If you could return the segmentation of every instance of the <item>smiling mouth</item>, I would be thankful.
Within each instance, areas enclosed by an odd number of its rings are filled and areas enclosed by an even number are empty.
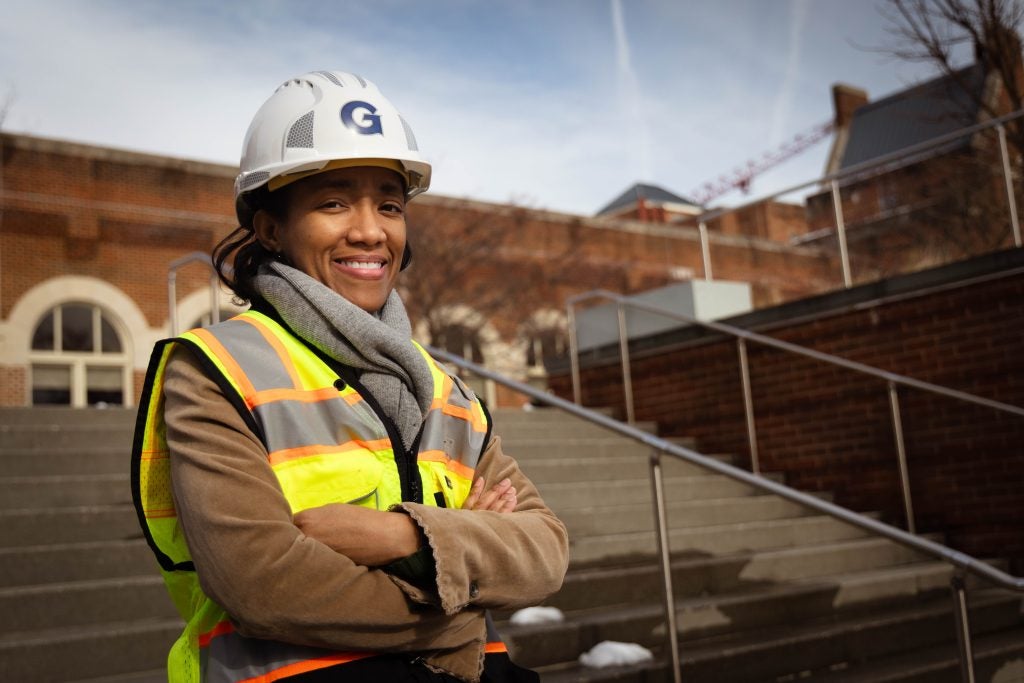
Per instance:
[[[339,260],[335,261],[335,262],[345,267],[363,270],[380,270],[385,267],[385,263],[380,261],[369,261]]]

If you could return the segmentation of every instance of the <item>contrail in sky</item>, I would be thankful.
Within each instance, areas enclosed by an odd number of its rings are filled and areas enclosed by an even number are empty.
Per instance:
[[[797,83],[799,77],[802,39],[809,9],[808,0],[790,0],[790,13],[791,17],[787,61],[782,86],[775,100],[770,129],[770,143],[773,147],[780,144],[789,121],[791,107]]]
[[[639,83],[631,63],[631,52],[622,11],[621,0],[611,0],[611,16],[615,38],[620,94],[622,101],[622,110],[626,119],[625,124],[629,134],[626,139],[630,142],[634,171],[638,176],[636,180],[650,180],[652,176],[650,148],[650,136],[642,105]]]

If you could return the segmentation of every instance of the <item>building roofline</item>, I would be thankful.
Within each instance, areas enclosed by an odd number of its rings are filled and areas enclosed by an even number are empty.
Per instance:
[[[238,166],[135,151],[66,140],[4,131],[0,135],[0,139],[17,149],[46,153],[64,154],[81,158],[127,164],[178,170],[193,173],[234,179],[238,173]]]

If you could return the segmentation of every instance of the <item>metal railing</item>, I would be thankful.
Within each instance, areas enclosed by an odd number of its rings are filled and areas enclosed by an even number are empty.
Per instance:
[[[177,272],[181,267],[193,263],[202,263],[210,269],[211,325],[220,321],[220,308],[218,299],[219,285],[219,278],[210,255],[205,253],[196,251],[187,254],[171,262],[168,267],[168,295],[169,337],[177,337],[178,329],[176,284]]]
[[[950,583],[956,626],[956,631],[962,678],[965,683],[975,682],[965,578],[972,575],[1003,588],[1024,593],[1024,578],[1011,575],[969,555],[855,512],[678,445],[602,414],[506,377],[441,349],[428,347],[428,351],[436,358],[491,380],[539,402],[606,428],[651,448],[650,464],[658,555],[664,589],[667,649],[675,683],[681,683],[681,663],[672,578],[667,519],[661,458],[668,455],[723,475],[762,491],[776,495],[905,546],[951,565],[955,570]]]
[[[576,319],[576,305],[585,300],[602,299],[615,301],[617,311],[619,347],[627,422],[632,425],[635,421],[634,398],[629,350],[629,343],[625,312],[628,307],[698,326],[736,339],[741,379],[741,383],[752,474],[760,475],[759,455],[747,349],[748,341],[836,366],[885,381],[896,450],[903,506],[908,531],[914,534],[916,530],[898,391],[900,387],[912,388],[1024,417],[1023,408],[891,372],[719,322],[707,321],[634,300],[605,290],[594,290],[567,298],[567,310],[573,397],[576,404],[582,405],[578,337]]]
[[[839,247],[844,287],[852,287],[852,279],[840,190],[841,183],[865,179],[943,154],[950,143],[993,128],[997,131],[1007,207],[1015,247],[1023,245],[1006,136],[1005,123],[1024,117],[1023,109],[949,133],[793,186],[736,206],[706,211],[697,217],[705,281],[712,279],[711,247],[707,223],[726,215],[812,187],[827,188],[831,192],[836,234]]]

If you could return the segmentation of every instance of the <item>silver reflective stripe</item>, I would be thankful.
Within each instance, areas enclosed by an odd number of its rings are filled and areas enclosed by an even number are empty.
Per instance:
[[[256,327],[241,320],[234,319],[206,329],[213,334],[235,360],[245,373],[254,388],[258,391],[277,388],[294,388],[292,379],[277,352],[267,341]]]
[[[344,656],[346,653],[337,653],[324,649],[293,645],[277,641],[247,638],[235,632],[229,632],[213,638],[207,647],[201,649],[200,658],[204,683],[235,683],[265,675],[283,667],[314,659],[318,659],[337,654]]]
[[[386,428],[364,401],[351,405],[341,399],[312,402],[282,400],[259,405],[253,411],[263,428],[267,441],[267,447],[270,452],[305,446],[343,444],[353,440],[371,441],[388,438]]]
[[[439,408],[429,412],[425,420],[420,443],[420,451],[443,451],[451,458],[468,467],[475,469],[484,444],[485,433],[474,431],[469,421],[443,414]]]

